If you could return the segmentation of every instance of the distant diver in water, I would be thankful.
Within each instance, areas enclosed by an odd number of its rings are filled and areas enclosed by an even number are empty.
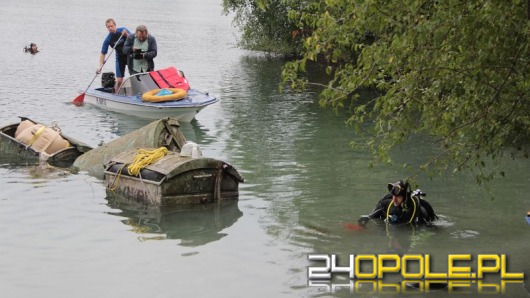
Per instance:
[[[438,218],[430,204],[420,197],[426,195],[418,189],[413,192],[408,191],[409,187],[409,183],[404,183],[401,179],[395,183],[388,183],[388,189],[389,193],[382,198],[377,204],[373,211],[368,215],[363,215],[358,221],[360,225],[364,225],[371,219],[383,219],[388,224],[429,224]]]
[[[27,53],[35,54],[40,51],[39,49],[35,43],[32,43],[28,46],[24,47],[24,52],[29,52]]]

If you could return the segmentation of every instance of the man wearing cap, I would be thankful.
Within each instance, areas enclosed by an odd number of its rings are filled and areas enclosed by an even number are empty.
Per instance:
[[[138,73],[147,72],[154,70],[154,59],[157,55],[157,45],[156,40],[153,35],[148,34],[148,31],[145,25],[139,25],[136,29],[135,34],[130,34],[127,39],[123,48],[123,53],[128,55],[128,68],[131,75]]]
[[[387,184],[389,193],[382,198],[377,204],[373,211],[368,215],[364,215],[358,220],[359,224],[364,225],[371,219],[379,218],[390,224],[426,224],[438,219],[431,205],[426,201],[420,198],[420,195],[411,196],[411,193],[408,191],[409,183],[405,183],[401,180],[396,182]]]

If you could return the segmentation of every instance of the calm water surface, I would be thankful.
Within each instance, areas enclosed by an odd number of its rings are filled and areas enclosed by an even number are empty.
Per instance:
[[[193,87],[219,96],[221,101],[203,110],[194,122],[181,125],[186,138],[199,143],[204,155],[224,160],[234,165],[247,180],[240,188],[240,199],[238,203],[181,211],[153,209],[123,202],[107,196],[102,182],[83,173],[75,174],[0,156],[0,290],[2,297],[220,297],[394,296],[387,293],[349,292],[348,288],[331,293],[322,288],[307,286],[308,253],[362,254],[373,253],[411,253],[432,255],[438,271],[445,271],[447,254],[507,254],[511,272],[530,271],[528,253],[530,227],[523,218],[530,207],[528,196],[530,162],[505,160],[502,165],[508,175],[488,185],[495,200],[467,174],[418,180],[441,219],[434,228],[388,232],[376,223],[361,231],[348,230],[344,226],[370,210],[384,193],[386,184],[404,176],[400,168],[386,167],[367,168],[368,155],[348,149],[348,141],[357,137],[344,123],[345,117],[317,107],[314,93],[280,94],[276,91],[282,62],[236,49],[237,32],[231,27],[231,18],[221,15],[221,1],[156,1],[152,2],[87,0],[82,3],[64,0],[40,1],[0,0],[4,41],[0,45],[3,71],[0,82],[0,123],[7,124],[18,121],[17,116],[26,116],[44,123],[56,122],[66,134],[94,146],[114,139],[148,123],[148,121],[86,107],[80,108],[63,103],[73,100],[91,81],[98,63],[100,46],[106,33],[104,21],[111,16],[130,29],[145,23],[158,42],[159,53],[154,63],[160,68],[174,65],[185,72]],[[396,151],[395,160],[416,164],[431,150],[429,143]],[[529,297],[528,291],[520,284],[506,286],[505,297]],[[21,49],[32,41],[43,49],[36,55],[24,54]],[[448,291],[437,291],[425,296],[445,297]],[[473,284],[463,292],[477,295],[477,287]],[[104,71],[113,71],[113,60],[109,59]]]

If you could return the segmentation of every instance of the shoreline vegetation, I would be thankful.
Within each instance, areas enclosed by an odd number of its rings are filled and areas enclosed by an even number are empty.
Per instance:
[[[494,3],[487,1],[470,1],[463,3],[428,1],[391,2],[383,3],[374,0],[356,1],[306,1],[302,3],[283,0],[223,0],[224,14],[233,14],[233,24],[241,30],[240,48],[279,55],[289,60],[283,66],[281,88],[298,91],[313,87],[321,89],[319,100],[321,106],[338,110],[347,109],[351,114],[346,123],[367,139],[366,143],[351,143],[352,147],[367,150],[373,157],[372,163],[393,163],[390,150],[420,135],[429,137],[439,149],[425,159],[420,166],[410,167],[405,164],[411,178],[422,173],[431,177],[446,171],[458,172],[466,170],[474,173],[478,185],[505,174],[505,170],[498,167],[496,161],[505,156],[515,159],[528,159],[530,144],[530,42],[530,1],[509,1]],[[308,67],[317,62],[329,78],[326,82],[310,81]],[[376,91],[378,96],[367,101],[359,93],[368,89]]]

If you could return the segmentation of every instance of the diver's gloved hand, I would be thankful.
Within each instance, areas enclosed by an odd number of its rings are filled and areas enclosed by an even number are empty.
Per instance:
[[[367,215],[363,215],[358,219],[358,223],[362,226],[365,226],[368,222],[370,219]]]

